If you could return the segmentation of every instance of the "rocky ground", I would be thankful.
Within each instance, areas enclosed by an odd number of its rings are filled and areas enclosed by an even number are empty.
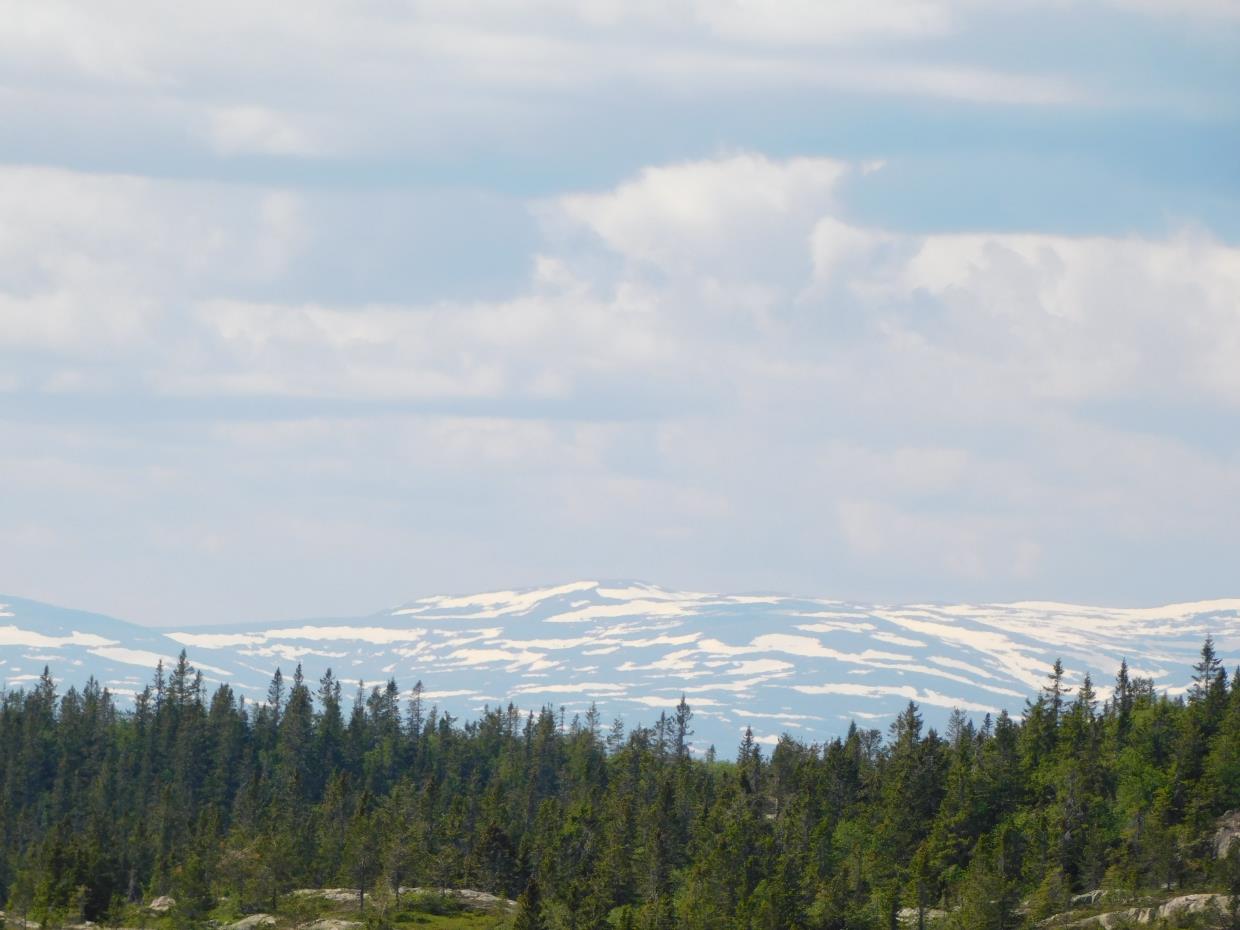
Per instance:
[[[1123,926],[1156,924],[1170,926],[1182,925],[1196,917],[1203,918],[1208,923],[1224,923],[1232,912],[1233,901],[1230,895],[1207,893],[1200,893],[1173,897],[1160,904],[1120,908],[1079,918],[1069,915],[1057,915],[1038,923],[1039,927],[1058,930],[1090,930],[1095,927],[1105,930]]]
[[[394,927],[417,926],[418,930],[499,930],[509,925],[515,902],[486,892],[470,889],[402,888],[398,897],[394,895],[379,904],[367,895],[364,902],[369,913],[385,910]],[[366,924],[358,908],[358,894],[354,888],[297,889],[285,898],[291,905],[277,914],[255,913],[233,920],[216,918],[208,922],[219,930],[360,930]],[[174,930],[176,900],[170,897],[160,897],[145,905],[139,927],[119,927],[114,930]],[[36,930],[40,924],[0,912],[0,927]],[[100,930],[95,924],[67,924],[62,930]]]

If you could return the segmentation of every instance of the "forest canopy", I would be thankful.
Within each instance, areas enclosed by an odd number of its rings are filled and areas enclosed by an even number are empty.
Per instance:
[[[731,759],[693,750],[692,710],[685,701],[651,727],[604,723],[595,710],[569,720],[553,707],[526,714],[509,705],[463,723],[424,704],[419,686],[403,696],[394,680],[343,699],[341,682],[329,672],[316,684],[276,672],[265,702],[246,702],[224,683],[211,692],[184,656],[123,707],[96,682],[60,693],[49,676],[0,700],[0,899],[31,920],[107,920],[135,902],[172,894],[181,923],[189,927],[226,901],[235,914],[275,909],[293,889],[344,885],[370,894],[410,886],[478,889],[521,900],[517,924],[581,930],[664,928],[888,928],[932,915],[960,929],[1018,927],[1065,909],[1072,895],[1102,887],[1131,893],[1176,887],[1240,891],[1238,855],[1217,861],[1211,840],[1218,815],[1240,807],[1240,674],[1229,678],[1207,638],[1188,692],[1172,698],[1122,665],[1104,701],[1088,676],[1071,688],[1058,661],[1017,720],[1004,713],[976,720],[956,711],[942,734],[924,726],[917,704],[910,703],[885,733],[856,726],[825,744],[806,745],[787,735],[766,753],[748,731]]]

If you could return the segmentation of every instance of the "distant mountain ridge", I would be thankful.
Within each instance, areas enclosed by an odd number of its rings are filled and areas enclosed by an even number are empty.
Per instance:
[[[941,726],[953,707],[979,716],[1002,708],[1017,714],[1059,656],[1074,681],[1090,671],[1103,696],[1121,660],[1174,695],[1186,687],[1203,638],[1210,633],[1227,665],[1240,661],[1240,597],[1148,608],[1102,608],[1043,602],[965,605],[868,605],[785,595],[734,595],[676,591],[638,582],[579,581],[552,587],[424,598],[372,616],[155,630],[104,616],[0,595],[0,676],[8,687],[27,686],[47,665],[62,686],[81,685],[92,675],[120,696],[132,696],[150,681],[156,662],[173,660],[183,647],[209,683],[227,681],[248,700],[261,700],[277,665],[288,675],[299,662],[312,682],[330,667],[341,680],[375,685],[394,677],[404,692],[421,680],[425,699],[457,717],[474,717],[485,705],[562,706],[570,717],[595,702],[607,720],[620,715],[628,725],[651,721],[685,695],[695,711],[695,745],[730,752],[746,725],[769,745],[785,730],[809,741],[834,736],[852,719],[883,728],[910,699],[922,705],[928,723]]]

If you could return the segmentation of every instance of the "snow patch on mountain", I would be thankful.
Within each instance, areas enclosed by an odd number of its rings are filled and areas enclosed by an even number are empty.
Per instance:
[[[65,646],[104,647],[118,645],[115,641],[96,635],[74,631],[69,636],[51,636],[11,625],[0,627],[0,646],[12,646],[57,648]]]
[[[806,739],[828,738],[854,719],[882,728],[910,699],[922,704],[928,723],[942,727],[953,707],[972,713],[1019,712],[1059,656],[1074,682],[1090,671],[1102,695],[1122,658],[1173,695],[1184,690],[1204,634],[1213,632],[1224,659],[1234,665],[1240,650],[1240,598],[1143,608],[1105,608],[1055,603],[870,605],[774,594],[723,594],[677,591],[639,582],[580,581],[541,588],[422,598],[375,615],[155,631],[105,617],[5,597],[0,613],[10,624],[0,627],[0,674],[11,685],[33,682],[45,661],[65,683],[80,684],[91,674],[118,694],[133,694],[150,678],[151,666],[185,649],[210,682],[226,681],[249,700],[263,700],[275,665],[289,675],[298,662],[313,683],[330,667],[340,680],[372,686],[393,677],[406,694],[421,680],[423,699],[460,718],[509,701],[526,710],[548,702],[571,718],[595,703],[606,717],[647,723],[686,696],[695,709],[695,744],[729,747],[747,724],[766,745],[787,729]]]

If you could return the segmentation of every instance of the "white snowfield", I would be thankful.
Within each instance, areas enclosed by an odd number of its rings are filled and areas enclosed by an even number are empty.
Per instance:
[[[225,680],[249,700],[262,700],[276,665],[289,677],[299,662],[312,686],[330,667],[351,695],[360,680],[369,688],[393,678],[406,696],[420,680],[424,701],[465,719],[510,701],[524,711],[550,704],[570,720],[596,703],[605,723],[619,716],[629,725],[652,722],[684,695],[694,709],[695,749],[712,744],[728,754],[747,725],[768,745],[785,732],[812,742],[838,735],[852,721],[882,729],[910,699],[921,704],[928,724],[941,727],[954,708],[978,717],[1005,709],[1017,715],[1060,657],[1073,685],[1089,672],[1102,700],[1122,659],[1127,659],[1132,674],[1152,678],[1157,688],[1176,695],[1186,688],[1203,639],[1209,632],[1227,665],[1240,663],[1240,598],[1137,608],[1104,608],[1048,602],[951,605],[870,605],[769,594],[734,595],[676,591],[636,582],[579,581],[547,588],[424,598],[378,615],[228,627],[174,628],[164,633],[108,618],[0,597],[0,678],[26,686],[48,664],[56,678],[79,686],[91,674],[119,694],[135,694],[150,678],[155,661],[172,662],[183,647],[210,687]]]

